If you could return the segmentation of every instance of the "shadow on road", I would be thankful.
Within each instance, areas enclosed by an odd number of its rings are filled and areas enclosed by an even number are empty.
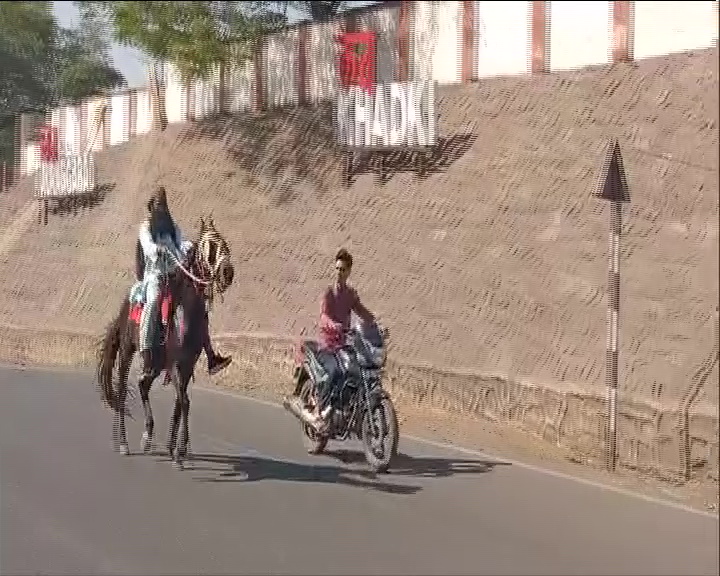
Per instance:
[[[490,472],[497,466],[509,466],[511,463],[493,460],[478,460],[423,457],[416,457],[405,454],[398,454],[393,460],[388,474],[395,475],[428,478],[439,478],[448,477],[460,474],[477,474]],[[364,464],[365,458],[361,451],[342,450],[327,451],[326,455],[340,461],[344,464]]]
[[[395,484],[374,480],[374,475],[369,471],[348,470],[339,466],[327,465],[311,465],[256,456],[237,456],[220,454],[192,453],[193,470],[215,473],[196,479],[202,482],[251,482],[265,480],[278,480],[292,482],[330,483],[374,490],[386,493],[401,495],[411,495],[420,491],[422,487]],[[205,466],[201,463],[210,464],[210,466]]]
[[[307,464],[264,457],[206,453],[192,454],[192,469],[197,472],[210,473],[195,479],[202,482],[254,482],[264,480],[277,480],[293,482],[331,483],[369,489],[391,494],[412,495],[422,490],[422,486],[412,486],[380,481],[377,476],[365,467],[365,459],[362,452],[349,450],[326,451],[325,456],[335,459],[345,465],[351,464],[354,468],[324,464]],[[405,454],[398,454],[392,463],[389,474],[399,476],[418,478],[444,478],[462,474],[480,474],[490,472],[497,466],[507,466],[511,464],[501,461],[422,457],[416,457]]]

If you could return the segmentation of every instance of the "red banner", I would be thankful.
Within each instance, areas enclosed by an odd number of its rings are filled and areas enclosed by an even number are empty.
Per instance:
[[[40,156],[42,161],[47,162],[52,162],[57,161],[59,156],[58,137],[58,128],[50,125],[44,125],[39,128],[40,136]]]
[[[337,41],[343,46],[339,59],[339,74],[342,89],[346,89],[352,86],[359,86],[369,93],[373,93],[376,83],[376,34],[372,32],[355,32],[351,33],[344,33],[338,36]]]

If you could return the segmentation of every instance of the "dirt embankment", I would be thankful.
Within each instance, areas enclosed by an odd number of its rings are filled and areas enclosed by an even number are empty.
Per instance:
[[[347,190],[340,185],[340,160],[332,143],[333,126],[330,108],[276,112],[262,117],[222,117],[169,130],[162,136],[141,138],[100,155],[101,180],[115,184],[102,203],[81,217],[53,217],[46,228],[29,232],[0,258],[0,314],[7,324],[97,332],[109,318],[131,281],[132,245],[149,187],[159,180],[168,188],[174,214],[191,236],[201,213],[213,213],[218,228],[229,238],[237,265],[236,286],[214,315],[215,330],[290,335],[312,328],[335,249],[343,244],[353,252],[357,262],[353,277],[365,301],[393,330],[393,356],[397,361],[494,375],[501,379],[566,391],[604,390],[608,206],[590,197],[607,137],[619,138],[631,188],[631,202],[625,211],[622,251],[621,394],[661,409],[675,410],[712,347],[712,323],[718,295],[718,54],[714,49],[613,67],[537,77],[484,80],[476,85],[441,88],[439,102],[441,143],[426,180],[416,179],[404,158],[396,159],[390,180],[383,187],[367,172]],[[705,385],[696,404],[717,407],[718,386]]]

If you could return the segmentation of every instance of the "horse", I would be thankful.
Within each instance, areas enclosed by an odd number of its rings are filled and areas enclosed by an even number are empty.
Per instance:
[[[175,402],[167,445],[168,455],[182,469],[189,443],[189,414],[190,402],[188,392],[189,380],[194,378],[195,366],[202,352],[201,323],[206,313],[206,302],[212,304],[215,291],[221,296],[232,285],[234,274],[229,245],[216,229],[213,220],[201,218],[198,238],[189,252],[186,265],[178,261],[175,272],[165,280],[161,294],[160,316],[165,338],[163,343],[155,343],[152,350],[153,370],[150,377],[137,379],[145,417],[145,428],[142,438],[141,451],[148,454],[153,444],[154,422],[149,396],[152,385],[162,371],[166,371],[165,385],[171,380],[175,390]],[[130,453],[125,430],[126,402],[128,392],[127,385],[131,363],[139,345],[139,315],[142,305],[134,304],[128,294],[124,299],[116,316],[108,325],[97,349],[97,381],[103,403],[114,412],[113,440],[120,453],[126,456]],[[113,382],[113,370],[119,356],[117,389]],[[183,422],[183,434],[178,447],[178,435],[181,417]]]

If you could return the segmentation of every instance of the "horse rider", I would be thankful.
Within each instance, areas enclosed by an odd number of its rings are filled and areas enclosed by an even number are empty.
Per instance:
[[[143,285],[145,298],[140,321],[139,347],[143,363],[143,375],[148,378],[153,372],[151,352],[152,348],[152,337],[155,333],[155,324],[158,314],[162,278],[173,272],[177,265],[161,255],[162,250],[171,252],[179,262],[183,262],[194,247],[192,241],[183,241],[181,231],[172,218],[168,205],[166,192],[164,186],[158,186],[147,204],[148,215],[139,228],[139,243],[144,261],[142,266],[139,262],[137,273]],[[201,324],[203,348],[206,354],[209,375],[213,375],[225,368],[232,362],[232,358],[220,355],[213,350],[209,330],[209,317],[206,308],[204,315],[204,320]]]

